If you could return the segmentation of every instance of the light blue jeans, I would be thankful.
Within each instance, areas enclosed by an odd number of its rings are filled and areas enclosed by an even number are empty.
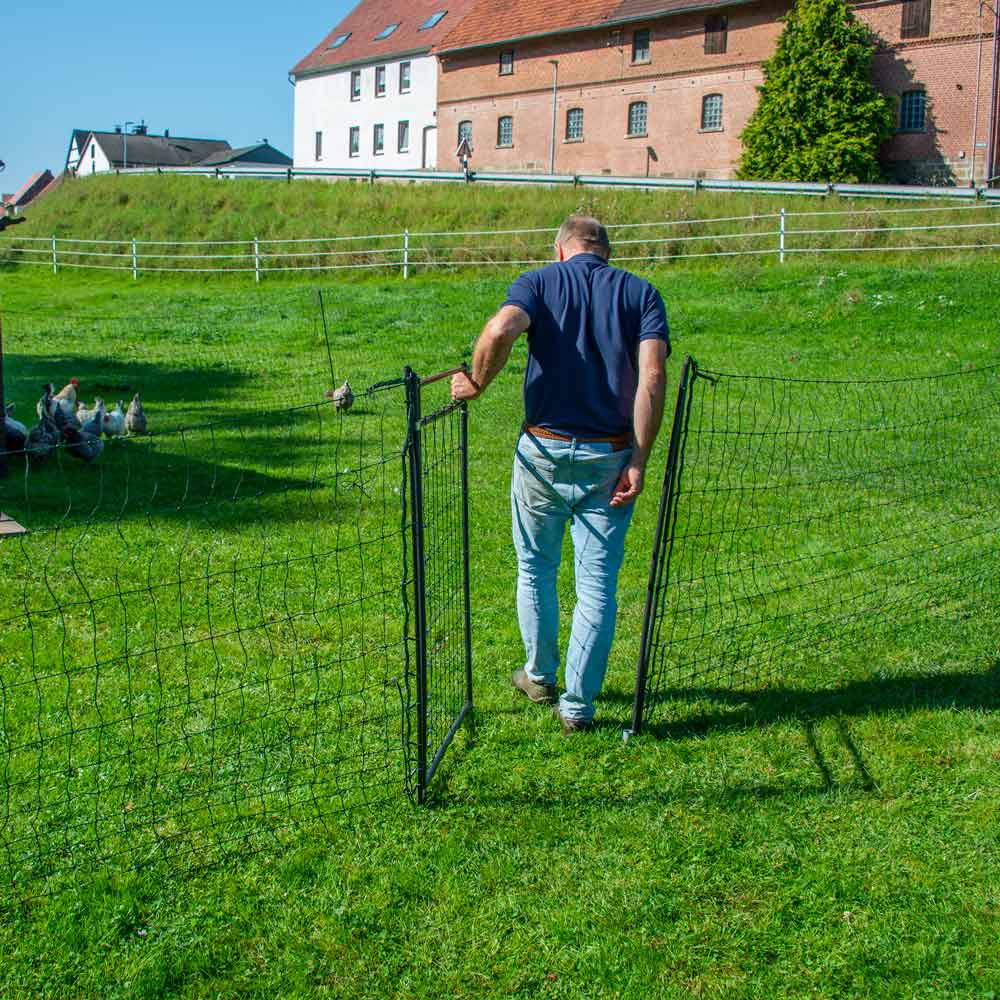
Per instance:
[[[564,718],[589,722],[594,716],[594,700],[602,688],[615,629],[617,609],[617,579],[623,561],[625,537],[635,506],[610,507],[612,492],[632,453],[629,449],[613,452],[611,444],[543,439],[523,433],[515,451],[511,490],[513,537],[518,559],[517,612],[526,653],[525,672],[535,683],[555,685],[559,666],[557,577],[565,528],[568,521],[575,554],[576,604],[565,664],[565,692],[560,699],[560,710]]]

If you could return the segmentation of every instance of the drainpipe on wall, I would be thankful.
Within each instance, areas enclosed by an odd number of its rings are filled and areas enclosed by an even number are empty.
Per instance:
[[[552,121],[550,155],[550,175],[555,173],[556,132],[557,124],[557,103],[558,81],[558,74],[559,60],[550,58],[549,62],[553,65],[554,72],[553,79],[552,106]]]
[[[974,115],[971,144],[971,160],[969,186],[976,187],[976,171],[981,83],[982,67],[983,31],[982,25],[984,0],[980,0],[979,9],[979,29],[974,110]]]
[[[996,178],[996,159],[998,96],[998,69],[998,55],[1000,55],[1000,2],[990,6],[994,15],[993,40],[993,58],[991,80],[989,130],[987,157],[987,177],[986,182],[988,187]]]

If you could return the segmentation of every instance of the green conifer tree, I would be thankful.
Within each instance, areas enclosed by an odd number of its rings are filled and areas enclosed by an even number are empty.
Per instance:
[[[880,144],[888,138],[894,127],[894,104],[875,89],[870,78],[876,40],[868,28],[857,21],[844,0],[798,0],[787,16],[775,53],[764,64],[764,85],[758,88],[761,99],[742,134],[743,152],[738,173],[741,178],[825,182],[873,182],[882,178],[877,156]]]

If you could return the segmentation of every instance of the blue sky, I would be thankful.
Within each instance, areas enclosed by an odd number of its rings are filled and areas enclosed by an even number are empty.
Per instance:
[[[286,74],[354,5],[355,0],[264,2],[257,0],[186,0],[74,3],[58,0],[49,4],[15,4],[5,18],[5,40],[0,51],[0,155],[7,167],[0,175],[1,190],[13,193],[34,171],[50,168],[55,174],[64,166],[71,128],[110,129],[126,120],[145,119],[152,132],[227,139],[234,147],[265,139],[291,155],[293,93]]]

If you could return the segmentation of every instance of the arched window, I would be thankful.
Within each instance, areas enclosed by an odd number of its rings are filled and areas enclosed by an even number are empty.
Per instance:
[[[703,97],[701,120],[701,130],[722,130],[723,98],[721,94],[710,94]]]
[[[511,147],[513,144],[513,120],[512,116],[503,116],[498,119],[497,138],[497,146],[502,147]]]
[[[460,146],[463,140],[467,140],[471,145],[472,139],[472,122],[468,120],[459,122],[458,126],[457,143]]]
[[[647,102],[643,101],[630,103],[628,113],[628,136],[642,136],[647,134]]]
[[[901,131],[924,131],[926,126],[926,93],[922,90],[914,90],[902,94],[900,108],[900,123],[899,127]]]
[[[583,125],[584,113],[582,108],[572,108],[567,111],[566,122],[566,133],[565,138],[570,141],[583,139]]]

